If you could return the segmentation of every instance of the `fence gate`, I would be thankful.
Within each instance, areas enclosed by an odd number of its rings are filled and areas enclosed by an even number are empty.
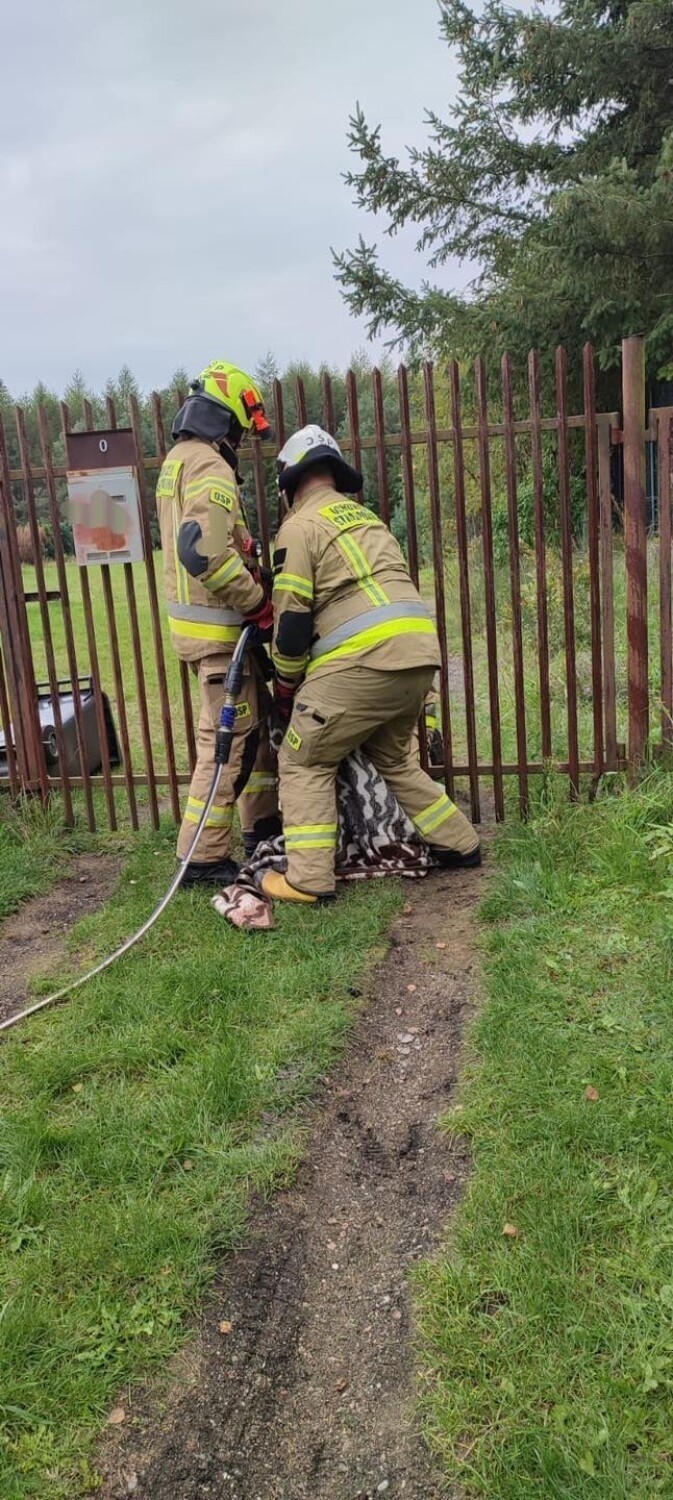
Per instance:
[[[586,346],[581,371],[569,371],[564,350],[558,349],[553,372],[545,371],[534,351],[522,376],[506,355],[495,377],[480,358],[473,368],[376,369],[338,382],[324,374],[318,391],[298,378],[293,389],[273,383],[275,445],[254,440],[242,458],[250,517],[268,560],[277,518],[273,458],[292,428],[311,420],[323,423],[365,475],[364,497],[398,536],[417,586],[434,609],[443,660],[436,693],[444,763],[431,769],[450,791],[465,790],[473,818],[504,816],[509,784],[525,814],[531,778],[553,770],[568,777],[571,795],[578,796],[582,778],[639,766],[651,746],[650,707],[657,705],[657,738],[665,750],[673,745],[673,648],[671,614],[671,450],[673,407],[646,412],[643,339],[630,337],[623,344],[621,412],[596,412],[594,350]],[[83,402],[76,424],[66,406],[15,411],[0,433],[0,788],[11,795],[60,793],[67,824],[80,812],[90,826],[179,815],[182,790],[195,759],[193,685],[189,670],[172,652],[165,624],[154,490],[172,414],[156,393],[143,406],[132,396],[127,414]],[[68,440],[74,429],[118,439],[137,477],[142,560],[77,562],[67,504]],[[658,538],[648,537],[645,475],[648,442],[657,479]],[[658,660],[650,666],[648,640],[648,554],[650,563],[649,630],[659,628]]]

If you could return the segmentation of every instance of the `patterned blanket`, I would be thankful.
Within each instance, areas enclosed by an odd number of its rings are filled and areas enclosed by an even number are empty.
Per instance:
[[[416,878],[424,876],[434,863],[428,849],[381,776],[361,752],[356,752],[341,763],[337,778],[338,836],[335,865],[337,880],[358,880],[392,875]],[[283,836],[259,845],[253,857],[241,870],[236,882],[214,897],[212,903],[217,911],[238,927],[268,929],[274,925],[272,901],[261,890],[262,877],[270,868],[285,873],[287,866]]]

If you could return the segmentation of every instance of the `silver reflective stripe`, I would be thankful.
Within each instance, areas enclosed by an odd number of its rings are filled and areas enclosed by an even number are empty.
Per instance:
[[[197,623],[225,625],[241,625],[243,616],[238,611],[220,608],[177,603],[171,602],[168,607],[168,614],[170,619],[189,621]]]
[[[415,617],[431,620],[428,610],[420,600],[376,607],[351,619],[318,641],[311,651],[311,660],[317,659],[350,639],[362,631],[371,629],[383,623]]]

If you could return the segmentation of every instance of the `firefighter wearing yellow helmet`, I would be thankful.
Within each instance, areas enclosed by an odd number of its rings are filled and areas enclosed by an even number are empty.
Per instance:
[[[254,621],[263,640],[271,637],[273,606],[259,570],[255,546],[247,525],[237,473],[237,452],[244,434],[269,432],[260,390],[246,373],[231,364],[214,360],[193,383],[171,429],[174,443],[163,464],[156,489],[170,632],[174,649],[198,677],[200,696],[196,762],[178,840],[178,858],[184,859],[203,809],[213,774],[216,732],[224,699],[224,678],[243,624]],[[276,773],[268,737],[269,692],[254,659],[249,656],[237,706],[235,735],[228,765],[223,768],[217,796],[200,841],[197,860],[189,864],[186,883],[226,884],[236,878],[237,866],[229,855],[234,807],[237,803],[246,852],[251,854],[259,840],[279,833]]]
[[[441,788],[420,767],[414,743],[417,720],[440,663],[440,648],[434,624],[410,577],[399,546],[381,519],[351,496],[361,492],[363,476],[346,463],[333,437],[311,424],[293,436],[278,454],[279,486],[291,508],[277,536],[274,560],[274,636],[272,654],[276,670],[275,709],[278,736],[286,728],[279,752],[280,796],[288,864],[287,876],[269,871],[263,882],[265,891],[276,898],[309,902],[332,897],[335,886],[335,854],[337,838],[336,773],[340,760],[361,745],[442,866],[458,868],[480,863],[480,846],[474,828]]]

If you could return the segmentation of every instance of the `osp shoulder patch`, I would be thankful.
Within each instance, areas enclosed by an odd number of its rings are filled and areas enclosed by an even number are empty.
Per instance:
[[[378,526],[382,524],[378,517],[370,510],[355,501],[343,500],[320,508],[319,514],[336,526],[341,531],[352,529],[366,525],[374,525]]]
[[[210,499],[211,503],[221,506],[225,511],[232,512],[236,499],[236,494],[235,490],[218,486],[213,486],[210,490]]]
[[[302,738],[292,726],[289,726],[286,736],[287,742],[291,749],[297,751],[300,749],[302,742]]]
[[[251,712],[249,703],[246,701],[241,701],[235,705],[235,715],[236,719],[241,719],[245,717],[249,717]]]

